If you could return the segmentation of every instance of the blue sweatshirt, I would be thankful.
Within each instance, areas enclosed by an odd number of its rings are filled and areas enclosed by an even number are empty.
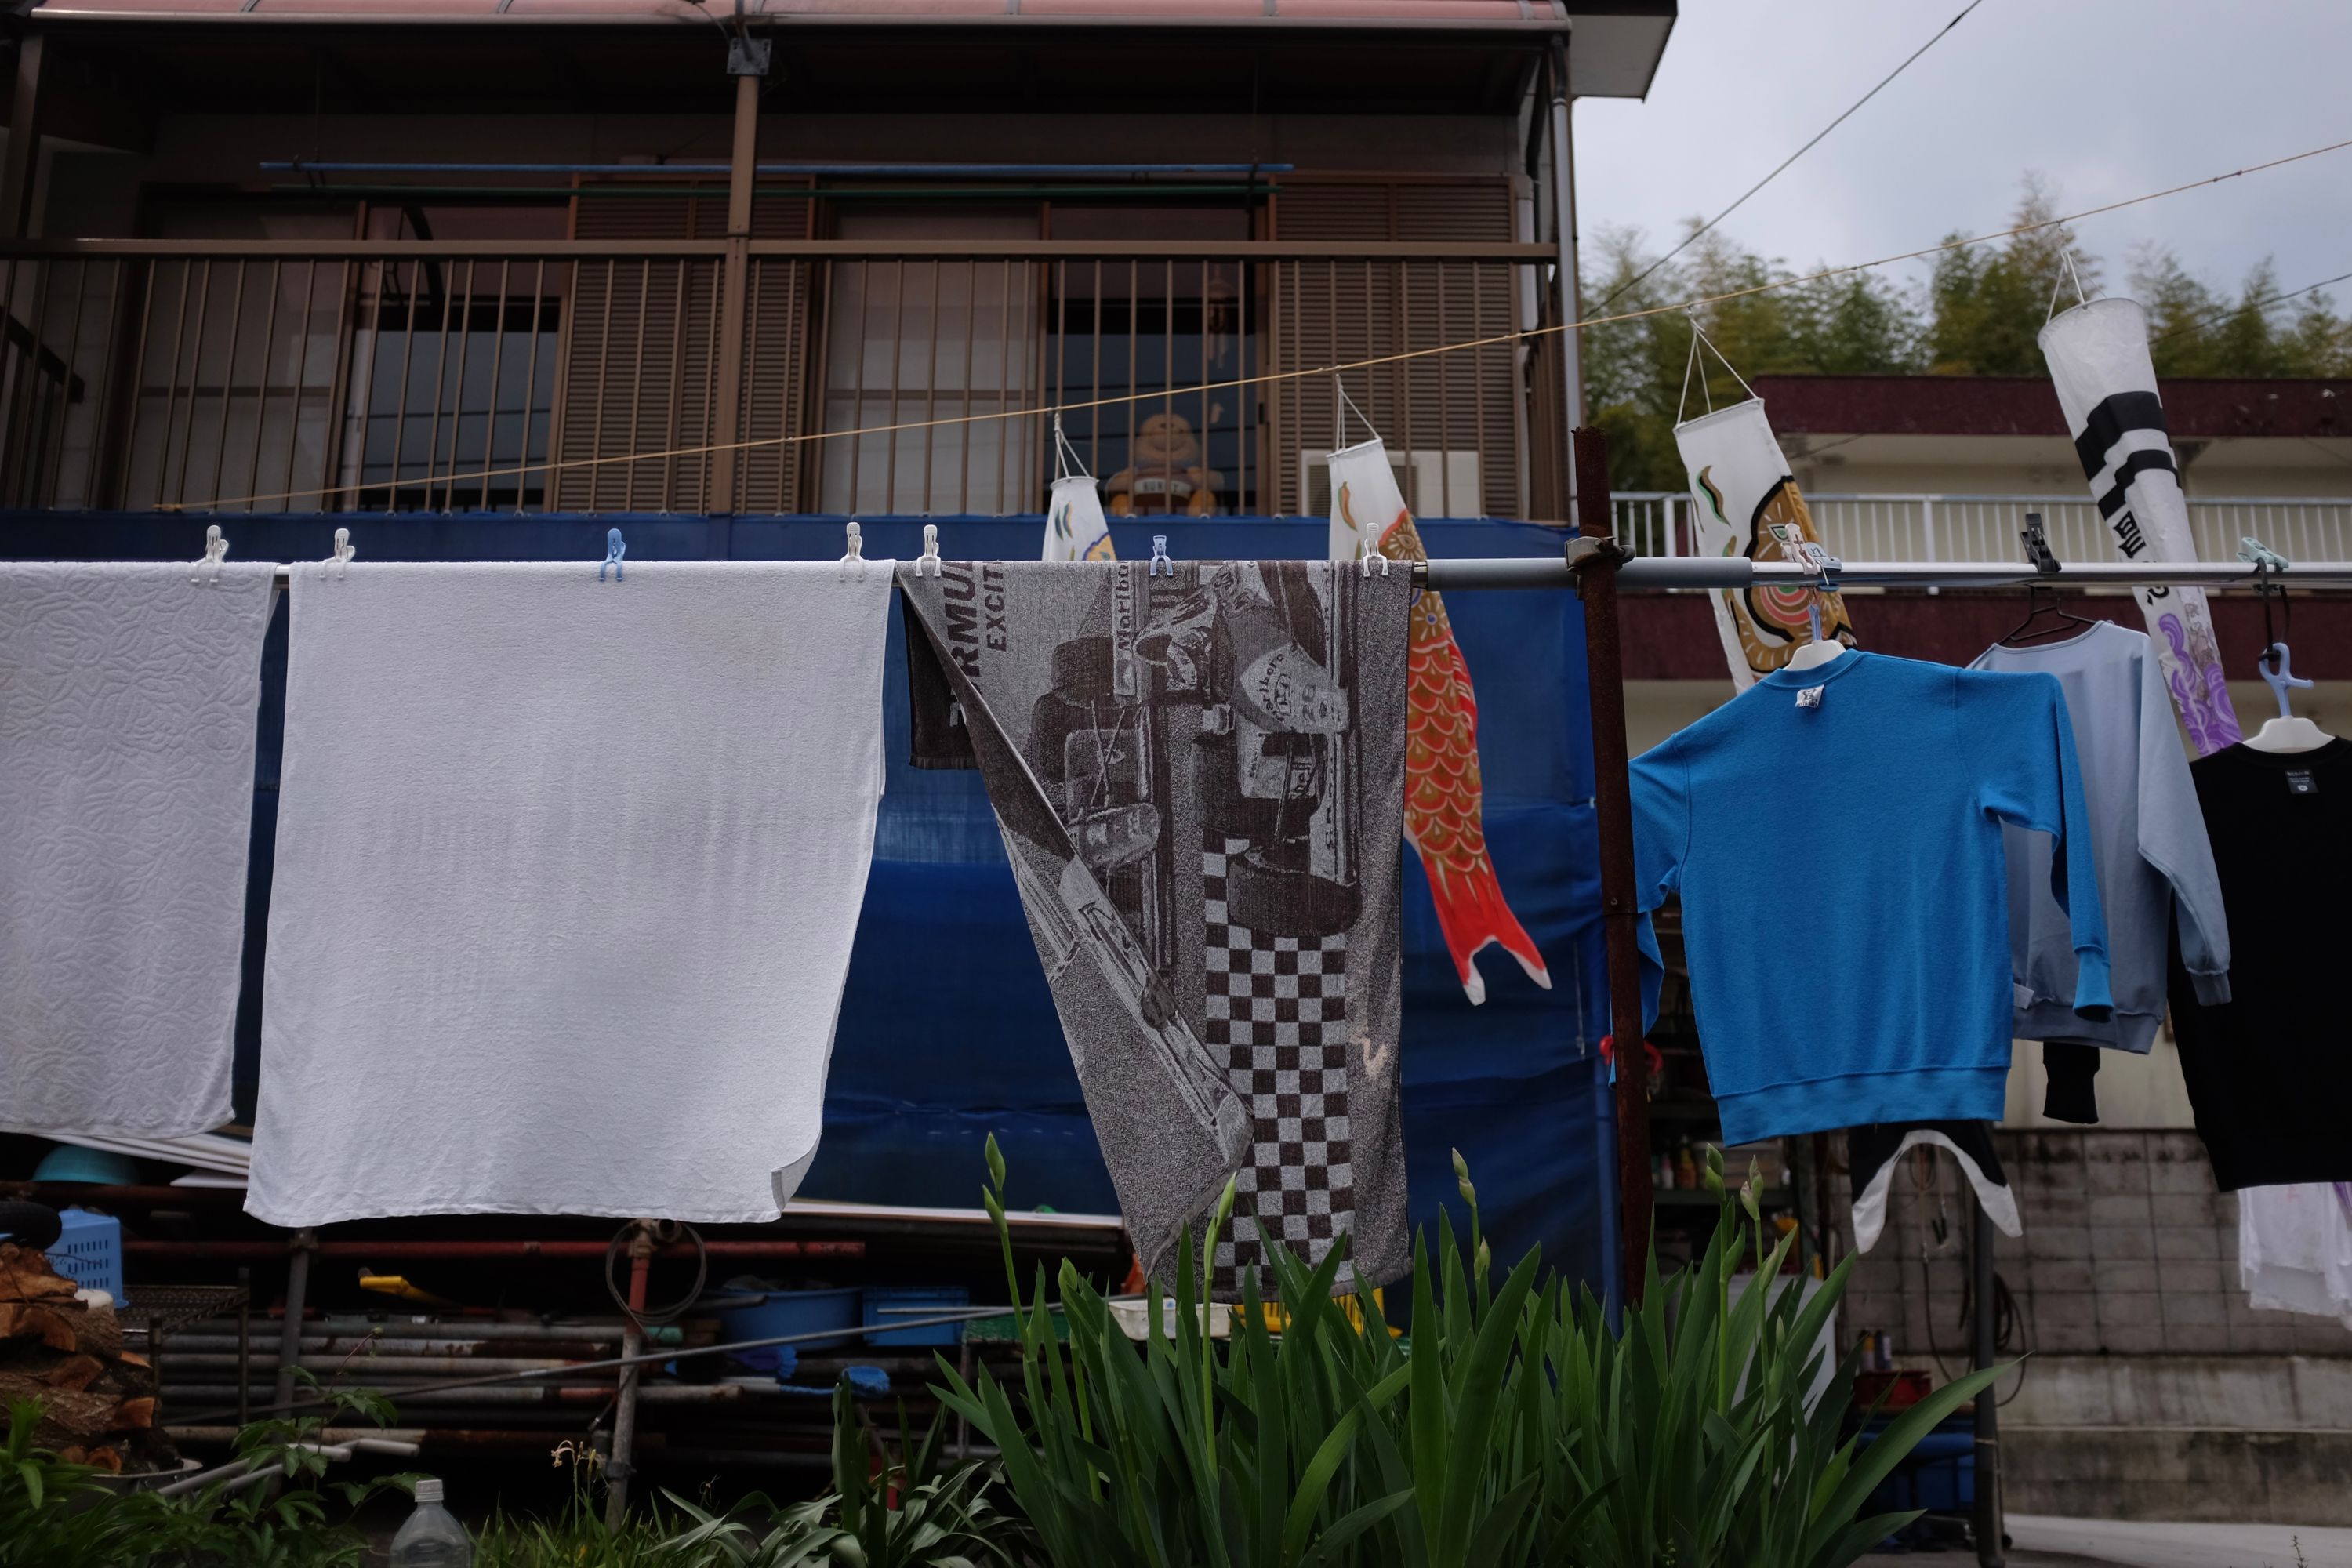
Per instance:
[[[2070,724],[2059,683],[2049,675],[1986,673],[1856,651],[1813,670],[1779,670],[1632,763],[1639,906],[1645,912],[1679,892],[1696,1018],[1727,1144],[1869,1123],[2000,1118],[2011,1047],[2012,990],[2003,822],[2056,836],[2051,892],[2068,911],[2076,970],[2074,1009],[2096,1019],[2111,1011],[2105,939]]]

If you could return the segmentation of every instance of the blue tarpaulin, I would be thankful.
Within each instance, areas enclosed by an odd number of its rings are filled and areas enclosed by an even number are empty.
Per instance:
[[[1462,1221],[1450,1151],[1468,1158],[1496,1258],[1508,1260],[1537,1242],[1567,1274],[1601,1285],[1614,1274],[1614,1198],[1606,1091],[1595,1048],[1607,1026],[1580,607],[1567,592],[1455,591],[1445,597],[1476,688],[1487,837],[1506,895],[1547,958],[1554,989],[1538,990],[1497,947],[1480,955],[1489,1000],[1473,1008],[1456,981],[1417,861],[1406,854],[1403,1103],[1414,1220],[1430,1225],[1443,1203]],[[908,699],[902,642],[894,626],[886,683],[888,783],[828,1082],[824,1143],[802,1192],[807,1196],[968,1207],[983,1182],[981,1142],[992,1131],[1007,1155],[1014,1205],[1107,1212],[1116,1205],[978,773],[917,771],[906,763]],[[0,556],[20,559],[194,559],[207,523],[219,521],[238,559],[319,560],[337,526],[349,527],[362,560],[603,560],[607,528],[623,530],[630,561],[829,559],[842,553],[843,519],[613,514],[198,514],[0,512]],[[240,1107],[250,1108],[257,1074],[263,925],[274,846],[286,633],[282,607],[268,647],[237,1070]],[[1291,519],[1114,522],[1121,557],[1146,558],[1157,532],[1179,559],[1313,558],[1325,552],[1325,521]],[[1438,557],[1549,555],[1561,548],[1558,531],[1504,521],[1422,521],[1426,545]],[[966,559],[1034,558],[1043,520],[938,518],[943,554]],[[868,558],[919,554],[922,520],[861,520]]]

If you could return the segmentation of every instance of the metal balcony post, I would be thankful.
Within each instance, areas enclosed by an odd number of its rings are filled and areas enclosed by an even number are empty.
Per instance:
[[[1933,563],[1939,561],[1935,523],[1934,495],[1922,495],[1921,500],[1924,551],[1926,562]],[[1939,595],[1940,588],[1932,586],[1927,591],[1932,595]]]
[[[735,511],[739,455],[733,444],[741,438],[741,395],[748,331],[749,243],[751,232],[761,75],[747,71],[735,76],[736,100],[730,185],[727,239],[719,293],[719,347],[714,415],[709,439],[713,446],[705,509],[715,516]],[[765,55],[759,57],[761,71],[764,70]]]
[[[18,43],[13,104],[5,163],[0,163],[0,238],[22,238],[29,234],[34,193],[39,172],[39,142],[37,113],[45,50],[45,34],[31,31]]]

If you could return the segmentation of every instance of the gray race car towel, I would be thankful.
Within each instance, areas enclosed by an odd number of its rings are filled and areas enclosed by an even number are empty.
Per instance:
[[[1230,1300],[1270,1237],[1313,1262],[1349,1236],[1341,1291],[1383,1284],[1409,1268],[1406,1176],[1398,1099],[1401,995],[1400,876],[1405,753],[1408,576],[1365,576],[1352,563],[1181,563],[1155,578],[1145,563],[948,563],[932,577],[904,563],[916,765],[979,767],[988,791],[1107,1165],[1147,1272],[1166,1282],[1183,1226],[1199,1234],[1230,1175],[1238,1186],[1234,1219],[1217,1245],[1214,1289]]]

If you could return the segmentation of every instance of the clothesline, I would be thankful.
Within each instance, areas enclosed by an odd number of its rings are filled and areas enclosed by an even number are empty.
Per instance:
[[[2109,589],[2162,585],[2250,587],[2271,584],[2305,587],[2352,587],[2352,562],[2305,563],[2266,571],[2242,563],[2173,562],[2069,563],[2046,574],[2023,563],[1851,562],[1832,570],[1825,585],[1820,573],[1796,563],[1727,558],[1636,558],[1618,567],[1619,585],[1637,589],[1858,587],[1862,586],[1995,588],[2034,584]],[[1408,563],[1415,584],[1440,590],[1573,588],[1577,571],[1562,557],[1444,559]],[[279,567],[275,579],[281,589],[290,583],[293,567]]]

